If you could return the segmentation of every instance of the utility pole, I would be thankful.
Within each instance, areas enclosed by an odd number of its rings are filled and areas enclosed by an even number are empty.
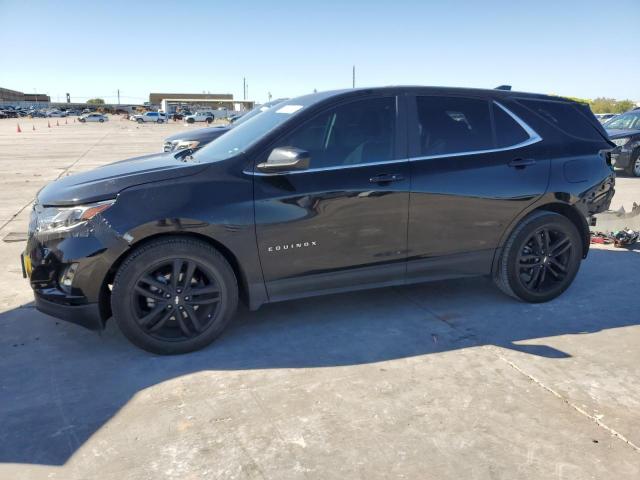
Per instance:
[[[352,88],[355,88],[356,76],[356,69],[355,65],[353,65],[352,72]]]
[[[270,102],[272,98],[272,96],[271,92],[268,92],[268,101]]]
[[[118,98],[117,102],[119,106],[120,104],[120,91],[118,88],[117,93],[117,100]]]
[[[243,77],[243,100],[246,100],[247,98],[247,94],[246,79],[247,78]]]

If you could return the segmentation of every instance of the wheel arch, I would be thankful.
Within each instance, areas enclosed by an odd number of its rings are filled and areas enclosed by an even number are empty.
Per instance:
[[[140,248],[156,240],[168,238],[188,238],[198,240],[208,244],[220,252],[229,263],[233,270],[238,284],[238,290],[242,301],[249,306],[253,305],[251,296],[251,292],[246,275],[234,253],[230,249],[220,242],[213,238],[199,233],[191,232],[176,232],[166,233],[162,232],[153,234],[141,239],[126,250],[113,262],[104,279],[101,288],[99,298],[100,315],[104,324],[111,315],[110,291],[109,285],[113,283],[116,274],[123,262],[131,255]]]
[[[492,272],[496,271],[502,248],[507,240],[520,223],[532,215],[542,212],[552,212],[562,215],[570,220],[577,228],[582,240],[583,254],[582,258],[586,258],[590,247],[590,235],[589,226],[585,217],[574,205],[560,202],[551,202],[540,205],[536,205],[532,208],[524,213],[511,223],[504,233],[500,241],[499,247],[494,255],[492,266]]]

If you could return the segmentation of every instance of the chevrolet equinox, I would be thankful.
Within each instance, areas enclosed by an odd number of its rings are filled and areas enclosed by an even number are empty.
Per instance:
[[[459,277],[490,275],[503,292],[524,302],[547,302],[568,289],[589,249],[589,226],[593,215],[608,208],[615,187],[610,155],[613,145],[587,106],[563,98],[509,91],[424,87],[389,87],[317,93],[292,99],[241,124],[197,152],[165,153],[125,160],[57,180],[39,191],[34,205],[22,265],[34,291],[36,307],[42,312],[94,329],[102,329],[111,316],[128,339],[141,348],[160,354],[184,353],[204,347],[217,338],[232,319],[240,298],[253,310],[263,304],[307,296]]]

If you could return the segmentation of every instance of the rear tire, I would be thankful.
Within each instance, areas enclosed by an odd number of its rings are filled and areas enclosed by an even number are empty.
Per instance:
[[[209,118],[206,119],[206,123],[209,124],[211,124],[213,121],[213,119],[209,117]]]
[[[142,124],[144,122],[143,119],[139,118],[136,120],[138,124]]]
[[[581,238],[577,228],[567,217],[553,212],[538,211],[524,219],[514,230],[503,248],[494,277],[495,284],[506,294],[525,302],[538,303],[549,301],[559,296],[571,285],[579,269],[582,257],[583,247]]]
[[[174,237],[152,241],[132,253],[119,268],[113,284],[111,303],[113,316],[122,333],[136,346],[153,353],[165,355],[191,352],[207,346],[219,336],[234,316],[238,302],[238,288],[235,274],[226,259],[214,248],[206,243],[188,238]]]

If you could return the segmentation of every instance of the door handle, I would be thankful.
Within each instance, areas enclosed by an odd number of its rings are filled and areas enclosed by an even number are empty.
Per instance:
[[[389,183],[403,180],[403,175],[399,174],[381,174],[373,177],[369,178],[370,183]]]
[[[508,164],[508,166],[514,168],[519,169],[523,169],[536,163],[536,160],[532,158],[525,158],[527,159],[520,158],[519,158],[511,160]]]

